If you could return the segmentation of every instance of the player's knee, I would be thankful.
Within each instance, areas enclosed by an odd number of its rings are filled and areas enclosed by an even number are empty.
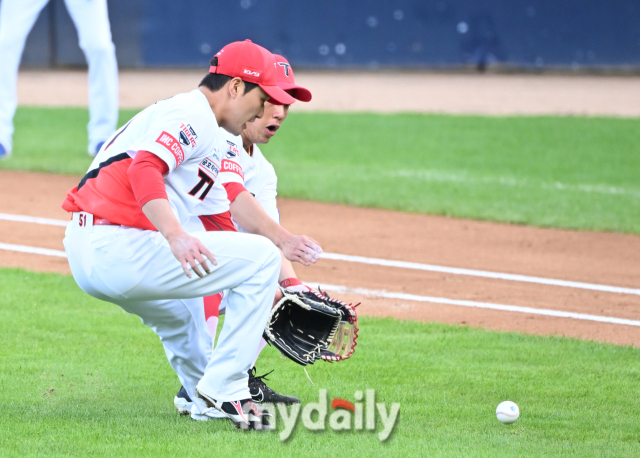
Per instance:
[[[80,46],[84,53],[88,61],[92,58],[103,57],[109,56],[115,53],[115,47],[111,41],[107,40],[87,40],[80,43]]]

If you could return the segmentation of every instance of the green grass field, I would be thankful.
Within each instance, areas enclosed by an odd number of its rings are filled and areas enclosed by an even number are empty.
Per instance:
[[[640,403],[637,392],[640,381],[640,349],[594,343],[559,337],[548,338],[441,325],[378,319],[363,319],[358,351],[349,362],[331,365],[320,362],[308,369],[315,385],[311,386],[299,365],[281,359],[275,350],[269,347],[258,362],[259,371],[277,369],[271,376],[273,388],[299,395],[304,403],[318,400],[318,389],[326,387],[330,396],[354,400],[355,390],[376,389],[378,401],[401,403],[400,415],[394,434],[383,444],[373,432],[312,433],[298,426],[291,439],[283,444],[274,432],[248,433],[234,430],[228,421],[200,423],[176,415],[172,400],[180,384],[168,364],[158,338],[134,316],[127,314],[116,306],[96,300],[81,292],[70,276],[3,268],[0,272],[0,409],[0,456],[154,456],[318,456],[519,456],[632,457],[640,451],[640,430],[637,420]],[[521,419],[509,427],[498,422],[493,414],[498,403],[509,398],[521,407]]]
[[[319,388],[327,388],[329,396],[354,400],[356,390],[376,389],[378,402],[401,402],[400,417],[391,439],[381,444],[374,431],[312,433],[299,426],[291,439],[283,443],[272,431],[258,434],[235,431],[228,421],[201,423],[176,415],[172,400],[180,384],[168,364],[158,338],[135,317],[81,292],[69,276],[0,268],[0,456],[244,456],[523,456],[628,457],[640,455],[639,397],[640,349],[568,339],[492,332],[464,327],[362,318],[358,351],[349,362],[331,365],[320,362],[309,368],[313,387],[300,367],[282,359],[273,348],[267,348],[258,362],[259,374],[275,368],[268,384],[278,391],[298,395],[304,403],[317,401]],[[302,114],[293,112],[282,130],[264,150],[278,171],[280,196],[544,226],[640,233],[640,119],[596,118],[442,116],[438,115]],[[20,108],[15,118],[14,157],[0,163],[0,168],[83,175],[91,160],[86,153],[86,109]],[[520,404],[521,419],[509,427],[498,422],[494,414],[497,403],[508,399]],[[122,111],[121,124],[136,112]]]
[[[292,111],[283,128],[264,150],[279,174],[279,191],[281,196],[415,212],[552,227],[640,233],[640,119],[565,117],[493,117],[408,114],[388,115],[364,114],[311,114]],[[14,157],[0,163],[0,167],[84,175],[91,160],[86,154],[88,111],[81,109],[39,108],[20,108],[15,119]],[[127,121],[136,111],[122,111],[121,124]]]

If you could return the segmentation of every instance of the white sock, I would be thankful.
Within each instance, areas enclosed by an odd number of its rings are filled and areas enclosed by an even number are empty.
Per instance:
[[[266,340],[263,338],[261,338],[257,353],[256,352],[255,358],[251,367],[253,368],[261,352],[265,347],[267,344]]]
[[[212,346],[216,345],[215,344],[215,340],[217,331],[217,327],[219,319],[217,316],[212,316],[207,319],[207,320],[206,324],[212,339]]]

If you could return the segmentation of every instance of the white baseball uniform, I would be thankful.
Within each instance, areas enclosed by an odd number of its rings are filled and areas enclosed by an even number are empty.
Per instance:
[[[242,147],[239,159],[243,167],[244,175],[244,187],[254,196],[265,212],[270,217],[277,223],[280,224],[280,215],[277,206],[277,176],[274,168],[264,156],[256,144],[252,144],[252,153],[250,156]],[[266,344],[266,341],[261,340],[259,348],[254,357],[252,367],[256,362],[260,353]],[[218,310],[225,310],[227,306],[227,294],[224,294]],[[234,222],[239,232],[247,233],[246,230]],[[211,325],[208,330],[211,331]]]
[[[237,161],[241,164],[244,174],[244,186],[256,199],[263,209],[276,223],[281,224],[276,200],[277,192],[277,177],[273,167],[264,156],[256,145],[253,145],[252,156],[243,149],[241,137],[234,136],[223,129],[229,148],[228,154],[237,154]],[[227,296],[224,292],[219,295],[205,297],[199,300],[195,299],[194,307],[200,307],[204,309],[207,328],[210,335],[215,340],[219,318],[219,313],[227,307]],[[205,229],[202,219],[198,217],[193,217],[183,226],[194,231],[204,231]],[[254,358],[253,364],[264,346],[262,340],[260,346]],[[248,232],[234,222],[235,227],[239,232],[246,233]]]
[[[106,0],[65,0],[66,6],[78,32],[80,46],[84,53],[89,66],[89,86],[90,120],[88,127],[89,137],[89,153],[95,153],[97,145],[111,136],[115,130],[118,117],[118,75],[115,48],[112,42]],[[18,69],[26,40],[39,14],[50,0],[1,0],[0,8],[0,142],[8,152],[12,150],[13,119],[17,105],[16,84]]]
[[[216,400],[229,401],[249,398],[247,371],[253,362],[274,296],[280,267],[280,251],[264,237],[234,232],[192,232],[216,257],[218,264],[208,276],[187,278],[163,236],[155,231],[135,200],[131,201],[130,183],[125,180],[129,165],[138,151],[148,151],[164,161],[170,172],[163,177],[167,194],[173,212],[180,222],[186,224],[197,216],[223,213],[230,208],[226,193],[220,182],[242,182],[242,168],[235,158],[205,96],[198,89],[157,103],[137,115],[105,144],[78,187],[70,191],[63,207],[75,211],[64,241],[73,275],[80,287],[94,297],[112,302],[137,315],[160,336],[169,360],[191,398],[196,400],[195,385]],[[213,295],[228,289],[226,320],[215,349],[211,355],[211,340],[205,324],[201,297]],[[93,216],[121,225],[92,225]]]
[[[253,151],[251,156],[242,148],[242,140],[240,136],[235,136],[223,129],[223,133],[225,137],[230,149],[226,154],[235,154],[238,156],[233,158],[241,166],[243,173],[243,181],[235,180],[242,184],[256,199],[268,216],[272,218],[276,223],[280,224],[280,217],[277,205],[277,177],[274,168],[263,155],[257,145],[253,144]],[[195,230],[205,230],[200,219],[195,216],[187,223],[189,227]],[[225,192],[223,185],[226,181],[218,181],[214,186],[215,191]],[[234,222],[235,226],[239,232],[248,232]]]
[[[277,177],[273,167],[264,156],[256,144],[254,144],[251,156],[242,148],[240,159],[244,173],[244,186],[256,199],[268,216],[272,218],[276,223],[280,224],[280,217],[277,205]],[[237,225],[239,232],[247,232],[242,228]]]

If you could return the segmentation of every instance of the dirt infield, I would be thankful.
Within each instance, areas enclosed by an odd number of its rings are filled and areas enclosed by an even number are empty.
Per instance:
[[[640,288],[640,236],[554,230],[444,218],[282,199],[278,200],[284,225],[294,232],[308,234],[320,242],[326,252],[367,257],[633,288]],[[296,79],[315,93],[313,103],[296,105],[295,110],[396,112],[403,111],[505,115],[510,114],[546,114],[640,116],[640,77],[495,75],[407,73],[351,73],[299,72]],[[508,280],[322,259],[316,267],[298,269],[302,280],[424,296],[640,320],[640,295],[608,292]],[[477,326],[492,329],[572,336],[622,344],[640,345],[640,328],[636,326],[409,300],[347,294],[348,301],[363,302],[362,314]],[[78,183],[79,177],[0,172],[0,213],[68,220],[60,205],[67,190]],[[19,74],[18,91],[20,105],[87,106],[86,73],[81,71],[26,71]],[[163,98],[194,88],[202,75],[202,71],[125,71],[120,74],[120,107],[141,108]],[[62,250],[63,227],[0,220],[0,243]],[[0,265],[69,274],[66,258],[0,250]],[[15,188],[25,190],[18,197],[12,192]],[[408,91],[410,97],[398,96]]]
[[[444,266],[636,288],[640,277],[640,237],[620,234],[555,230],[400,213],[284,199],[279,199],[283,224],[293,232],[308,234],[320,242],[326,252]],[[606,292],[514,281],[322,259],[315,267],[297,269],[303,280],[323,283],[436,297],[563,311],[602,316],[640,320],[640,295]],[[476,326],[492,329],[570,336],[623,344],[640,345],[640,328],[633,326],[512,312],[348,294],[346,300],[363,303],[360,309],[363,314]],[[79,177],[7,172],[0,173],[0,213],[66,220],[68,216],[59,206],[66,192],[79,181]],[[0,243],[62,250],[63,227],[0,220]],[[0,250],[0,265],[20,267],[41,271],[70,273],[65,258]],[[12,189],[24,189],[18,199]]]
[[[454,74],[417,72],[345,72],[337,73],[300,71],[296,73],[296,81],[310,89],[315,97],[310,103],[297,103],[294,110],[307,111],[363,111],[386,112],[411,111],[417,112],[507,115],[514,114],[554,114],[577,115],[640,116],[640,77],[564,75]],[[84,71],[25,71],[20,73],[18,80],[18,97],[20,105],[87,106],[87,77]],[[141,108],[178,93],[193,90],[202,77],[205,71],[156,70],[152,71],[124,71],[120,73],[120,105],[124,108]]]

